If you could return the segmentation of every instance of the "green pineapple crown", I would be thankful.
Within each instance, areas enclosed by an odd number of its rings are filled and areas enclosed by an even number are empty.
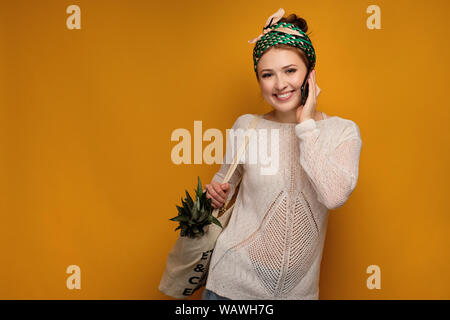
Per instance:
[[[176,205],[179,215],[169,220],[179,222],[179,226],[175,230],[181,229],[180,236],[186,236],[190,238],[200,237],[204,235],[205,231],[202,229],[206,226],[213,223],[223,228],[219,220],[215,218],[212,214],[213,209],[212,204],[212,199],[206,197],[206,191],[204,192],[201,184],[200,177],[198,177],[198,181],[197,190],[194,189],[196,197],[195,204],[193,200],[186,189],[186,199],[181,198],[182,203],[182,207]]]

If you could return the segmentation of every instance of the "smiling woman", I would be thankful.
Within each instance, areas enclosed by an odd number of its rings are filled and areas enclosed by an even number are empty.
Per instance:
[[[321,119],[320,112],[315,111],[316,99],[320,92],[320,89],[315,82],[315,71],[316,55],[311,41],[306,33],[308,29],[307,21],[293,13],[286,18],[281,16],[285,11],[281,9],[269,18],[264,28],[263,34],[249,42],[253,43],[257,39],[253,54],[255,73],[264,98],[275,110],[263,116],[268,119],[273,119],[280,122],[300,123],[309,119]],[[310,82],[312,82],[312,97],[308,99]]]
[[[258,64],[258,72],[261,76],[259,82],[262,95],[267,102],[275,109],[266,116],[276,119],[281,122],[297,122],[296,116],[297,110],[296,106],[302,106],[302,87],[308,72],[308,68],[296,52],[291,50],[271,48],[262,56]]]
[[[261,173],[266,164],[262,162],[250,163],[247,157],[240,161],[228,183],[223,183],[231,163],[224,162],[207,187],[207,197],[212,199],[215,208],[222,207],[226,200],[230,200],[240,183],[230,221],[218,237],[211,259],[204,299],[318,299],[319,273],[328,218],[328,211],[341,207],[347,200],[356,186],[358,177],[359,159],[362,143],[358,126],[352,121],[335,116],[322,118],[321,113],[316,110],[317,100],[320,90],[315,82],[315,52],[310,39],[305,33],[308,28],[305,20],[293,14],[283,19],[285,10],[281,9],[267,19],[263,33],[250,42],[256,42],[253,52],[254,69],[264,100],[274,108],[271,112],[262,116],[256,127],[256,132],[276,130],[279,134],[270,144],[275,143],[275,150],[271,149],[270,153],[278,154],[278,170],[267,175]],[[253,114],[244,114],[234,122],[233,130],[246,129],[254,118]],[[237,146],[227,147],[225,159],[231,159]]]

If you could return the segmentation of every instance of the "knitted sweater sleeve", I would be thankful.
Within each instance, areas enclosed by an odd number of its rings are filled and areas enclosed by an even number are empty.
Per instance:
[[[336,209],[342,206],[347,200],[355,188],[358,177],[360,152],[362,147],[362,142],[358,126],[354,122],[349,120],[345,121],[345,125],[337,126],[331,130],[326,134],[320,134],[322,129],[317,127],[316,123],[313,119],[309,119],[295,126],[295,133],[299,139],[300,147],[300,162],[318,196],[318,200],[329,209]]]
[[[220,170],[213,176],[212,180],[217,182],[222,183],[229,169],[232,164],[233,160],[239,146],[235,143],[235,139],[231,132],[227,128],[226,141],[226,152]],[[228,182],[230,186],[230,192],[228,196],[228,200],[231,199],[242,176],[243,172],[243,167],[242,163],[238,163],[237,167]],[[235,122],[232,127],[232,130],[236,130],[242,127],[243,119],[244,116],[240,116]]]

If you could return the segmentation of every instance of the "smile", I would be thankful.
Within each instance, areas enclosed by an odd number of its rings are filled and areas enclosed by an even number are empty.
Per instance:
[[[296,90],[291,90],[293,91],[283,94],[279,95],[275,94],[273,95],[275,96],[277,100],[282,101],[286,101],[290,99],[293,95],[295,91]]]

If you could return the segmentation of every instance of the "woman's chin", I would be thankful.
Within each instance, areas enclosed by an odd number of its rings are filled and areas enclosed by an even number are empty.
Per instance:
[[[279,103],[275,101],[274,100],[271,104],[274,109],[280,112],[288,112],[297,109],[298,107],[303,108],[303,106],[300,106],[300,101],[293,101],[289,103]]]

